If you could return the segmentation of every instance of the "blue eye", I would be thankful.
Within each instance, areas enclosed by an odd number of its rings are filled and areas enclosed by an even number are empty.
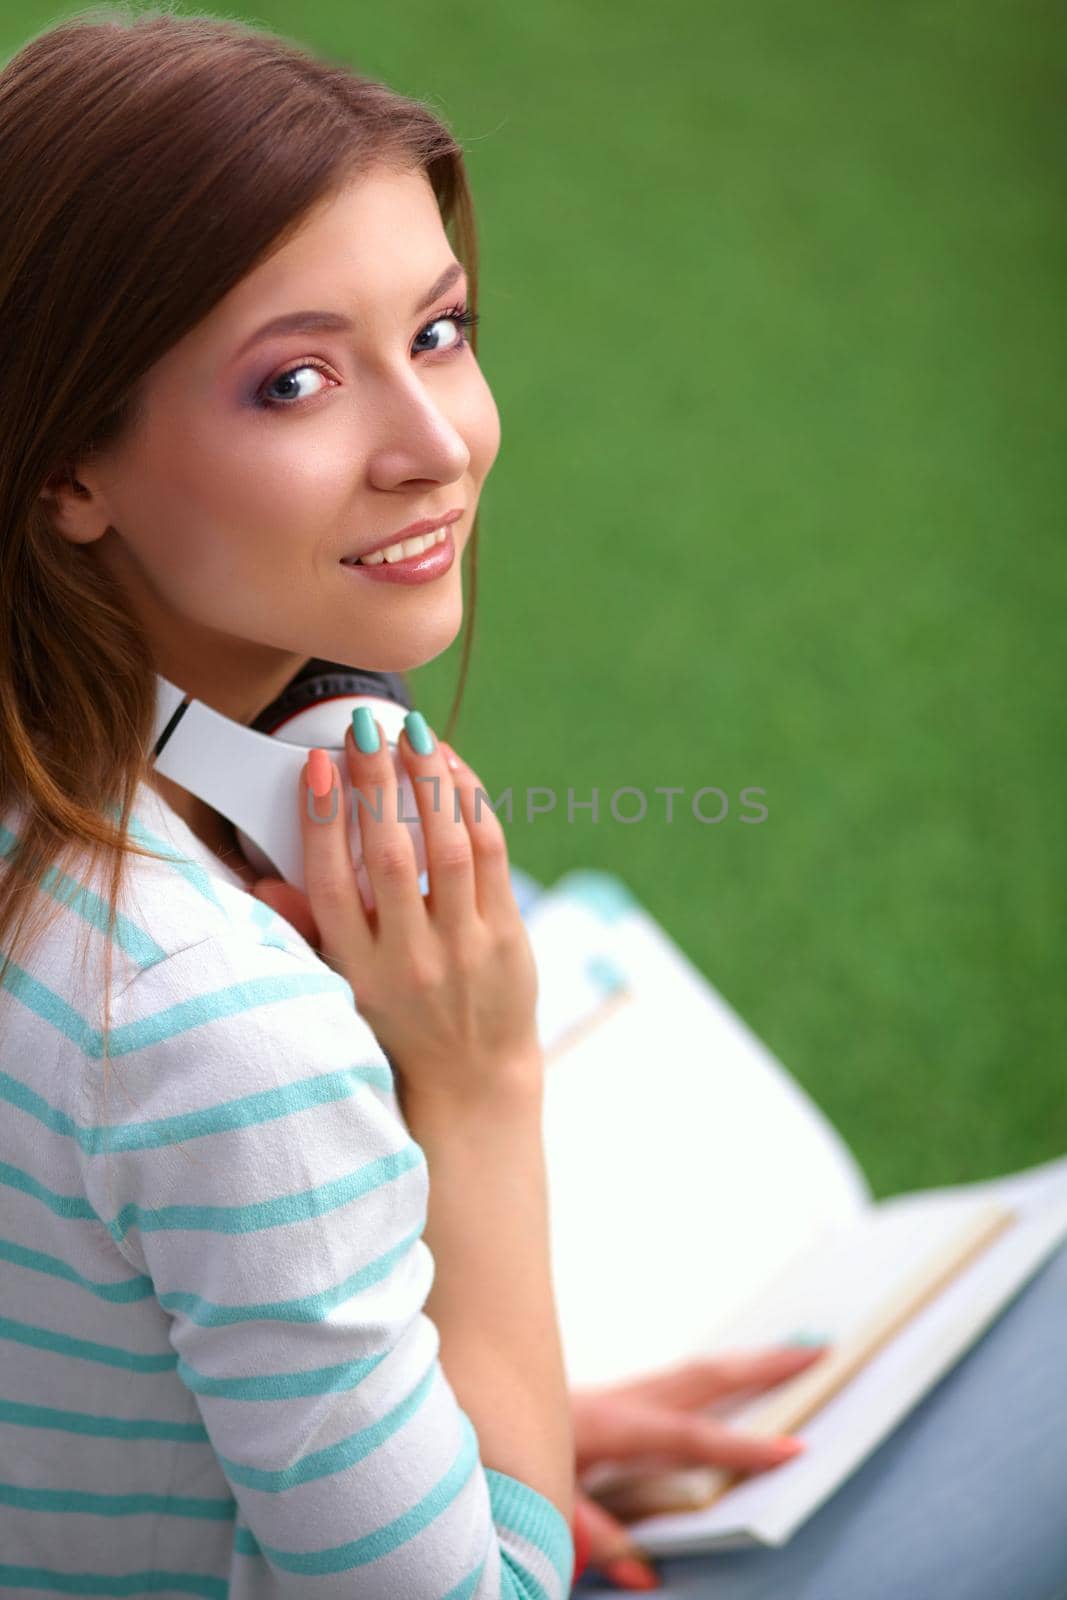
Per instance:
[[[262,409],[290,409],[298,407],[313,396],[284,398],[269,396],[269,390],[284,380],[292,380],[295,375],[312,369],[325,373],[327,369],[322,363],[311,359],[306,359],[285,369],[269,380],[255,395],[255,404]],[[465,332],[477,324],[480,316],[471,312],[465,304],[442,312],[428,322],[416,337],[420,339],[440,322],[449,321],[456,323],[460,331],[460,335],[455,344],[442,353],[447,356],[460,353],[470,347]],[[420,353],[433,354],[438,353],[430,349]]]

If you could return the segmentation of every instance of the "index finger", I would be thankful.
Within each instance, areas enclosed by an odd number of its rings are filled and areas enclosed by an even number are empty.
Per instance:
[[[801,1373],[824,1356],[829,1345],[817,1346],[773,1346],[754,1351],[730,1351],[711,1357],[694,1360],[674,1369],[635,1380],[623,1386],[631,1394],[656,1403],[686,1409],[701,1407],[742,1390],[767,1388]]]

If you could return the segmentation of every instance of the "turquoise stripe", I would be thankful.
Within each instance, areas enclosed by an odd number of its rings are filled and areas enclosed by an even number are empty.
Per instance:
[[[422,1148],[410,1138],[405,1147],[313,1188],[269,1199],[232,1206],[176,1204],[150,1209],[129,1201],[106,1226],[120,1244],[134,1225],[143,1233],[165,1231],[206,1231],[225,1234],[244,1234],[302,1223],[331,1212],[364,1197],[408,1171],[427,1164]],[[85,1204],[76,1198],[54,1197],[65,1205]]]
[[[102,1056],[102,1033],[91,1026],[73,1006],[17,963],[10,961],[1,983],[14,997],[71,1041],[85,1054],[94,1057]]]
[[[194,996],[115,1029],[112,1034],[111,1055],[117,1056],[171,1039],[200,1026],[262,1006],[290,999],[340,991],[352,998],[351,986],[324,964],[322,970],[270,975],[242,980],[218,990]]]
[[[106,901],[78,881],[51,865],[42,876],[38,887],[59,903],[66,905],[102,934],[107,930],[109,907]],[[117,911],[114,935],[114,942],[141,967],[146,967],[163,958],[166,953],[150,935],[122,913]],[[0,823],[0,856],[9,856],[20,842],[19,836]]]
[[[150,831],[135,812],[131,812],[127,830],[130,837],[156,853],[159,859],[167,863],[205,899],[218,909],[222,910],[211,875],[198,863],[186,856],[173,853],[175,847]],[[112,808],[113,820],[118,821],[118,808]]]
[[[413,1391],[381,1419],[331,1446],[305,1456],[285,1469],[267,1470],[253,1468],[219,1455],[218,1459],[231,1482],[244,1484],[264,1492],[276,1493],[347,1470],[383,1444],[419,1411],[433,1386],[437,1369],[435,1361]],[[0,1397],[0,1422],[86,1436],[177,1441],[184,1443],[209,1443],[209,1435],[203,1425],[144,1418],[134,1419],[27,1404]]]
[[[73,1283],[87,1290],[102,1300],[117,1304],[128,1304],[151,1297],[154,1291],[151,1278],[143,1274],[137,1274],[114,1282],[92,1280],[58,1257],[19,1244],[11,1240],[0,1238],[0,1259],[22,1267]]]
[[[572,1531],[556,1505],[529,1485],[497,1470],[486,1467],[485,1471],[495,1523],[516,1533],[544,1552],[559,1576],[562,1589],[566,1593],[570,1586],[573,1574],[575,1555]],[[516,1576],[533,1587],[519,1591],[523,1594],[540,1595],[542,1591],[531,1575],[505,1550],[504,1559],[515,1568]]]
[[[354,992],[348,982],[323,964],[320,971],[269,975],[239,982],[170,1006],[111,1031],[110,1054],[113,1058],[173,1038],[197,1026],[282,1000],[340,991],[354,1007]],[[4,976],[3,986],[32,1011],[76,1044],[83,1053],[96,1060],[103,1057],[103,1031],[94,1028],[63,998],[13,961]]]
[[[453,1465],[423,1498],[399,1517],[363,1537],[317,1551],[294,1552],[258,1543],[251,1530],[239,1525],[235,1529],[233,1548],[236,1554],[264,1555],[280,1569],[312,1576],[348,1571],[386,1556],[419,1534],[449,1507],[461,1492],[478,1464],[477,1439],[468,1416],[460,1412],[462,1443]]]
[[[67,1220],[102,1220],[114,1239],[121,1244],[133,1225],[143,1233],[160,1231],[208,1231],[226,1234],[241,1234],[297,1224],[327,1214],[425,1164],[424,1151],[412,1140],[402,1149],[319,1186],[271,1200],[230,1207],[174,1205],[151,1209],[129,1202],[112,1222],[99,1218],[83,1195],[60,1195],[12,1164],[0,1163],[0,1183],[30,1195]],[[379,1280],[394,1256],[424,1232],[425,1220],[410,1237],[349,1279],[352,1293],[358,1279],[364,1284]],[[202,1309],[210,1304],[197,1296],[176,1292],[158,1297],[165,1308],[182,1309],[199,1321]],[[320,1293],[298,1300],[276,1303],[294,1309],[325,1303]],[[246,1307],[235,1320],[263,1313]],[[294,1320],[321,1320],[318,1313],[309,1318],[299,1314]],[[234,1308],[217,1307],[220,1312]]]
[[[477,1460],[477,1439],[466,1413],[461,1412],[464,1443],[453,1467],[415,1508],[368,1536],[324,1551],[293,1554],[258,1545],[250,1531],[239,1527],[234,1548],[245,1554],[263,1552],[282,1569],[319,1575],[344,1570],[379,1558],[417,1535],[450,1504],[470,1477],[471,1457]],[[24,1511],[120,1516],[153,1513],[200,1520],[225,1521],[233,1517],[237,1506],[232,1499],[164,1496],[143,1493],[114,1495],[70,1490],[39,1489],[0,1483],[0,1502]],[[272,1473],[248,1468],[222,1457],[218,1458],[230,1481],[274,1493],[344,1470],[370,1453],[416,1413],[432,1386],[437,1370],[436,1360],[412,1393],[386,1417],[339,1444],[304,1458],[298,1467]],[[566,1591],[573,1571],[573,1543],[560,1513],[545,1497],[510,1476],[486,1468],[495,1525],[515,1531],[546,1551]],[[0,1401],[0,1421],[102,1437],[141,1438],[208,1443],[207,1430],[197,1425],[150,1419],[110,1418]],[[548,1600],[544,1588],[514,1554],[501,1547],[501,1557],[509,1595],[516,1600]],[[485,1562],[446,1595],[454,1600],[472,1594]]]
[[[24,1511],[67,1514],[84,1514],[111,1517],[138,1515],[149,1513],[182,1517],[198,1521],[231,1521],[235,1518],[236,1502],[232,1497],[212,1498],[136,1493],[113,1494],[65,1489],[45,1489],[0,1482],[0,1503]]]
[[[485,1567],[485,1560],[483,1559],[476,1568],[443,1596],[440,1600],[470,1600],[478,1585]]]
[[[324,1105],[353,1098],[364,1083],[379,1089],[392,1089],[394,1079],[387,1064],[370,1063],[342,1069],[168,1117],[138,1122],[100,1124],[79,1130],[78,1137],[90,1155],[153,1148],[257,1126]],[[294,1138],[302,1137],[295,1129]]]
[[[420,1410],[434,1385],[438,1366],[435,1359],[413,1390],[380,1419],[330,1446],[307,1454],[283,1469],[269,1470],[250,1467],[219,1454],[218,1459],[230,1482],[270,1493],[281,1493],[297,1486],[346,1471],[382,1445]]]
[[[182,1291],[166,1292],[158,1296],[160,1305],[166,1310],[180,1311],[200,1326],[223,1326],[251,1320],[268,1320],[295,1323],[325,1321],[337,1307],[372,1284],[386,1277],[398,1259],[402,1258],[423,1233],[424,1222],[389,1250],[332,1288],[292,1300],[240,1305],[214,1303],[194,1294]]]
[[[205,1600],[225,1600],[229,1590],[229,1580],[203,1574],[155,1569],[139,1571],[122,1575],[112,1575],[82,1572],[70,1573],[43,1567],[0,1563],[0,1587],[53,1590],[64,1593],[122,1597],[161,1592],[176,1591],[201,1597]]]
[[[249,1402],[282,1401],[316,1395],[343,1392],[354,1388],[392,1352],[389,1347],[374,1356],[300,1371],[231,1378],[209,1377],[169,1350],[155,1354],[137,1354],[121,1347],[80,1339],[45,1328],[0,1317],[0,1337],[76,1359],[95,1361],[131,1372],[150,1374],[174,1370],[190,1392]]]
[[[260,942],[265,945],[275,946],[284,949],[289,949],[292,931],[286,932],[289,926],[271,907],[251,894],[249,900],[250,921],[260,930],[262,936]]]
[[[182,1357],[177,1360],[177,1372],[183,1383],[193,1393],[211,1395],[238,1401],[283,1401],[315,1395],[341,1392],[354,1388],[392,1352],[388,1347],[377,1355],[345,1363],[334,1364],[305,1371],[230,1378],[209,1377],[191,1366]]]
[[[501,1558],[502,1600],[550,1600],[547,1592],[532,1573],[501,1543]]]
[[[74,1411],[21,1403],[0,1397],[0,1421],[15,1425],[58,1431],[63,1433],[96,1437],[111,1437],[126,1440],[145,1439],[174,1441],[184,1443],[209,1443],[209,1436],[204,1425],[146,1418],[134,1419]]]
[[[382,1090],[394,1090],[394,1078],[387,1063],[368,1062],[203,1107],[187,1113],[147,1121],[83,1126],[11,1074],[0,1069],[0,1098],[54,1132],[70,1137],[90,1155],[158,1147],[244,1127],[255,1126],[318,1106],[353,1097],[362,1083]]]
[[[101,1220],[83,1195],[62,1195],[48,1188],[32,1175],[8,1163],[0,1162],[0,1185],[17,1190],[39,1200],[57,1215],[70,1220]]]
[[[178,1359],[173,1351],[155,1354],[141,1354],[119,1347],[73,1337],[50,1329],[0,1316],[0,1338],[70,1357],[92,1361],[132,1372],[148,1374],[174,1370]]]
[[[452,1504],[477,1466],[477,1440],[468,1417],[461,1413],[462,1444],[452,1467],[413,1508],[372,1533],[342,1545],[311,1552],[291,1552],[259,1544],[250,1530],[239,1526],[235,1529],[234,1550],[246,1555],[264,1555],[282,1570],[314,1575],[346,1571],[385,1556],[419,1534]],[[188,1518],[199,1521],[228,1521],[235,1518],[236,1502],[230,1497],[205,1498],[143,1493],[107,1494],[83,1491],[28,1488],[0,1482],[0,1502],[21,1510],[114,1517],[150,1513]]]
[[[53,1105],[22,1081],[0,1068],[0,1099],[41,1123],[52,1131],[77,1138],[81,1137],[79,1125],[65,1112]]]
[[[272,1494],[349,1469],[381,1445],[419,1410],[433,1386],[437,1363],[433,1364],[412,1392],[381,1419],[332,1446],[305,1456],[286,1469],[271,1471],[251,1468],[220,1455],[218,1459],[230,1480]],[[203,1425],[145,1418],[134,1419],[20,1403],[0,1397],[0,1422],[85,1436],[177,1441],[184,1443],[209,1443],[209,1435]]]

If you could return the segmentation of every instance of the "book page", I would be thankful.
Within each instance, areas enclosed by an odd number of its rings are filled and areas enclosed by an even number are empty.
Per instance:
[[[602,873],[571,873],[537,898],[525,917],[539,972],[538,1024],[547,1064],[543,1123],[550,1202],[554,1281],[568,1375],[572,1385],[611,1382],[671,1363],[692,1353],[715,1320],[743,1304],[770,1276],[831,1225],[861,1213],[871,1196],[862,1172],[834,1128],[769,1051],[617,879]]]
[[[831,1226],[816,1244],[799,1253],[747,1306],[714,1328],[706,1351],[755,1348],[788,1340],[790,1329],[819,1327],[829,1346],[821,1361],[793,1379],[743,1401],[734,1396],[729,1407],[731,1425],[755,1436],[797,1435],[948,1281],[1018,1218],[1005,1205],[979,1197],[934,1191],[887,1201],[848,1223]],[[650,1470],[648,1465],[633,1461],[621,1465],[602,1464],[586,1486],[620,1521],[657,1513],[704,1509],[736,1483],[730,1472],[706,1467]]]
[[[852,1473],[975,1341],[1067,1236],[1067,1157],[1021,1173],[982,1183],[894,1197],[876,1205],[868,1222],[826,1235],[825,1248],[794,1264],[739,1316],[718,1326],[721,1338],[759,1343],[780,1337],[796,1318],[820,1315],[822,1329],[833,1338],[846,1338],[881,1300],[881,1282],[902,1284],[909,1273],[909,1257],[930,1253],[967,1214],[976,1215],[993,1200],[1012,1212],[1018,1220],[996,1236],[927,1303],[799,1431],[809,1447],[804,1455],[772,1471],[737,1481],[708,1508],[630,1520],[631,1535],[649,1554],[685,1553],[755,1544],[783,1544]],[[759,1411],[781,1387],[731,1410],[731,1427],[758,1426]],[[707,1489],[719,1475],[712,1469],[700,1469]]]

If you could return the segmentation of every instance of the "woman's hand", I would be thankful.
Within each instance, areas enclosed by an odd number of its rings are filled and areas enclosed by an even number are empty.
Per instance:
[[[707,1414],[701,1409],[718,1402],[749,1397],[801,1373],[826,1353],[825,1346],[774,1346],[762,1350],[734,1352],[694,1361],[622,1384],[571,1389],[577,1477],[599,1462],[661,1457],[663,1467],[702,1465],[748,1472],[766,1471],[802,1452],[804,1442],[748,1435]],[[575,1538],[590,1565],[624,1587],[653,1587],[656,1576],[623,1525],[578,1486],[575,1497]],[[639,1582],[642,1568],[649,1580]]]
[[[360,817],[364,864],[374,892],[374,909],[365,908],[352,862],[339,775],[324,751],[312,751],[302,774],[299,797],[307,895],[275,879],[260,879],[252,891],[314,940],[321,956],[351,984],[358,1008],[391,1058],[404,1097],[466,1099],[513,1087],[525,1090],[538,1084],[543,1064],[534,1018],[537,989],[536,963],[511,886],[505,835],[490,805],[474,802],[481,783],[469,767],[440,743],[427,755],[413,749],[405,729],[397,744],[416,797],[428,862],[429,895],[422,897],[411,830],[397,813],[397,780],[391,752],[377,723],[379,746],[374,753],[361,752],[346,729],[345,757],[353,790],[363,794]],[[318,770],[333,784],[319,802],[311,798],[306,780]]]
[[[289,923],[316,951],[321,951],[321,937],[307,894],[280,877],[263,876],[256,880],[250,892]],[[458,770],[459,759],[447,744],[440,742],[440,748],[445,754],[446,763],[453,772]]]
[[[745,1398],[803,1372],[826,1352],[827,1346],[782,1346],[754,1352],[731,1353],[692,1362],[620,1384],[572,1389],[571,1396],[578,1477],[599,1461],[622,1461],[658,1456],[665,1465],[707,1465],[755,1473],[776,1466],[804,1449],[802,1442],[782,1448],[783,1441],[748,1436],[703,1411],[718,1402]],[[575,1493],[575,1540],[583,1559],[626,1588],[655,1587],[655,1576],[624,1526],[578,1486]],[[251,892],[282,916],[316,949],[320,949],[320,932],[309,896],[279,878],[261,878]],[[459,758],[444,744],[439,746],[451,771],[460,771]]]

